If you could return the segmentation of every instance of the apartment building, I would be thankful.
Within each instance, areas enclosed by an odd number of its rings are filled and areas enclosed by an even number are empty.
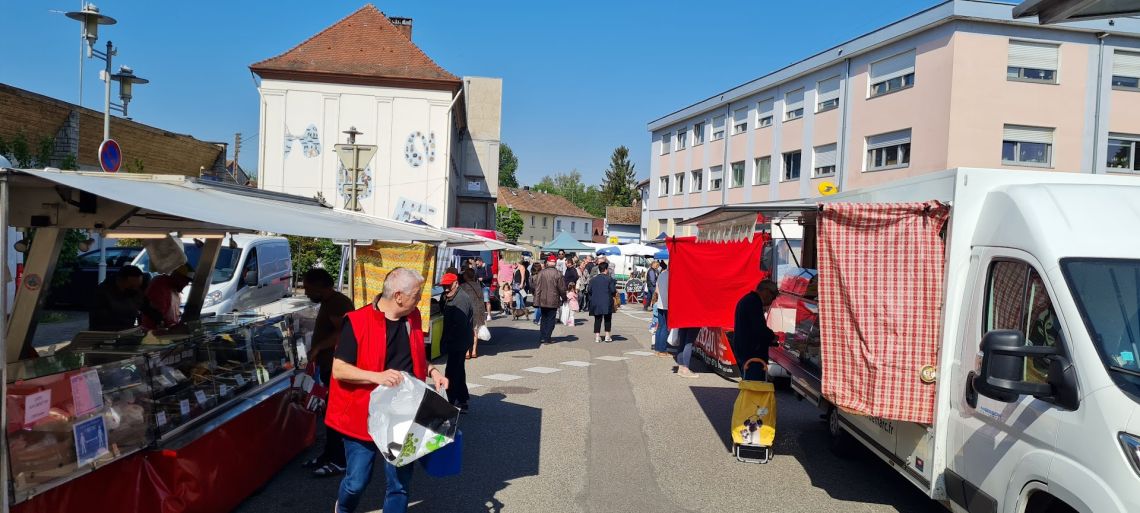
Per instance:
[[[952,0],[935,6],[650,122],[652,157],[642,234],[688,235],[691,228],[676,224],[722,205],[790,201],[819,196],[825,189],[853,190],[956,167],[978,167],[1094,173],[1140,174],[1140,20],[1128,18],[1039,26],[1034,19],[1012,19],[1013,4],[962,0]]]

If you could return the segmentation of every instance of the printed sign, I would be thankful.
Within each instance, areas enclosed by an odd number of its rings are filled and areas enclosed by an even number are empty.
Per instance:
[[[200,391],[195,391],[195,397],[199,405],[206,406],[207,401],[207,397],[203,391],[199,390]]]
[[[418,220],[424,220],[432,218],[436,215],[437,211],[435,207],[411,200],[405,197],[400,197],[397,202],[397,205],[393,213],[393,219],[399,221],[408,222]]]
[[[156,425],[161,428],[167,424],[167,420],[166,413],[161,411],[156,414]]]
[[[240,374],[235,376],[235,380],[238,387],[244,387],[246,383],[246,382],[245,378],[241,375]]]
[[[109,453],[106,427],[103,416],[99,415],[88,420],[76,423],[73,428],[74,441],[76,449],[78,467],[82,467]]]
[[[24,426],[29,427],[44,418],[48,416],[51,406],[51,390],[49,389],[27,395],[25,400]]]
[[[229,389],[228,385],[222,384],[219,389],[219,394],[222,396],[228,396],[229,394]]]
[[[189,399],[184,399],[180,401],[179,405],[180,407],[180,412],[182,416],[186,416],[190,414],[191,409]]]
[[[70,376],[70,381],[72,396],[74,415],[80,416],[95,410],[103,406],[102,388],[98,374],[95,370],[90,370]]]
[[[121,150],[118,143],[112,139],[106,139],[100,145],[98,149],[98,155],[101,168],[106,172],[110,173],[114,173],[118,171],[122,163],[122,157]]]

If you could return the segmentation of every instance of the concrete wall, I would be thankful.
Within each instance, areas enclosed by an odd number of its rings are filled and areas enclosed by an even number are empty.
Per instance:
[[[536,246],[540,246],[544,245],[552,240],[554,236],[554,216],[545,214],[530,212],[519,211],[524,223],[524,228],[518,239],[518,243]]]
[[[465,110],[467,128],[459,134],[459,181],[456,190],[460,207],[452,224],[456,226],[486,228],[495,228],[494,202],[498,194],[498,160],[501,132],[502,80],[497,78],[475,77],[464,77],[463,97],[460,102]]]
[[[577,240],[589,243],[592,239],[592,218],[564,216],[555,216],[553,236],[557,236],[560,233],[568,233]]]

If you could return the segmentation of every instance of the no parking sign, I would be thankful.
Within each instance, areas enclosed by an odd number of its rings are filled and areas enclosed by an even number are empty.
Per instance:
[[[98,150],[99,160],[101,167],[105,172],[114,173],[118,171],[122,163],[122,156],[119,144],[114,139],[106,139],[100,145]]]

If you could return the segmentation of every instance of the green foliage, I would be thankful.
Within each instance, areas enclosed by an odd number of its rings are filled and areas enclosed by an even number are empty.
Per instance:
[[[606,204],[599,187],[594,185],[587,186],[582,180],[582,174],[575,169],[567,173],[557,173],[553,176],[547,175],[538,184],[534,186],[534,190],[562,196],[596,217],[604,217]]]
[[[23,132],[19,132],[9,141],[0,138],[0,153],[10,160],[14,166],[24,168],[40,168],[49,166],[54,147],[54,139],[50,137],[41,138],[34,147]]]
[[[287,236],[290,246],[294,276],[299,280],[309,269],[316,267],[322,267],[333,276],[334,281],[338,279],[341,256],[341,248],[328,239],[323,239],[293,236]]]
[[[522,216],[515,210],[500,205],[496,207],[497,226],[497,230],[503,233],[510,242],[516,242],[523,231],[524,227],[524,222]]]
[[[637,198],[635,166],[629,159],[629,150],[624,146],[620,146],[613,151],[609,167],[605,172],[602,188],[603,204],[626,207],[632,206]]]
[[[127,163],[123,166],[124,170],[128,173],[144,173],[145,167],[143,161],[139,158],[134,158],[132,162]]]
[[[60,169],[67,170],[78,170],[78,166],[77,157],[72,154],[68,154],[63,160],[60,165]]]
[[[518,166],[518,160],[511,149],[507,144],[503,143],[500,145],[499,158],[499,186],[504,187],[510,187],[514,188],[519,186],[516,174]]]
[[[69,229],[64,232],[64,236],[59,255],[56,267],[52,274],[51,287],[56,288],[61,287],[70,282],[72,267],[78,261],[79,245],[88,239],[88,235],[83,230],[73,229]],[[36,235],[36,230],[32,229],[25,234],[29,244],[34,244],[34,240]]]

